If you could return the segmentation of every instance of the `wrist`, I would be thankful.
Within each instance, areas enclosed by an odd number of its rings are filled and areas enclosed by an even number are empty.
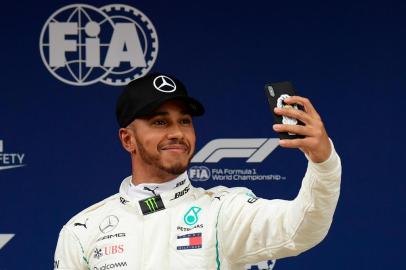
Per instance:
[[[329,139],[328,140],[328,141],[322,149],[314,153],[310,152],[309,155],[310,160],[314,163],[322,163],[326,161],[331,156],[332,152],[332,145]]]

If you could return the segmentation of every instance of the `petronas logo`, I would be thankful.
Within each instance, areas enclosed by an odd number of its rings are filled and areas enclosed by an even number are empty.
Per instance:
[[[139,202],[141,209],[144,215],[150,214],[161,210],[165,209],[162,199],[159,194],[156,196],[150,197],[140,201]]]
[[[198,214],[202,209],[201,208],[196,206],[193,206],[185,213],[184,218],[184,222],[188,225],[193,225],[197,223],[199,219]]]
[[[157,206],[156,200],[153,196],[152,198],[147,199],[145,202],[150,211],[153,212],[157,210],[158,208],[158,204]]]

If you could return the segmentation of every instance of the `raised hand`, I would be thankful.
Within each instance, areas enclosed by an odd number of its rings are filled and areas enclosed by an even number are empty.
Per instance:
[[[295,139],[285,139],[279,141],[280,146],[290,148],[299,148],[302,152],[306,153],[313,162],[320,163],[327,160],[332,150],[328,135],[320,116],[311,103],[309,99],[298,96],[293,96],[283,100],[286,104],[299,104],[304,107],[304,111],[292,109],[279,108],[275,108],[274,111],[276,114],[298,119],[306,125],[295,125],[277,124],[273,125],[274,130],[278,132],[287,132],[306,136],[305,138]]]

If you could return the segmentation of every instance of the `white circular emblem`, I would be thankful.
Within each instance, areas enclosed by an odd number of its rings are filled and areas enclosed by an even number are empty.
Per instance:
[[[159,76],[158,76],[154,79],[153,84],[156,89],[162,92],[171,93],[169,92],[174,92],[176,89],[176,85],[174,81],[170,78],[166,76],[162,75],[161,75]]]
[[[118,217],[114,215],[111,215],[107,217],[100,223],[99,228],[102,233],[107,233],[115,229],[119,223],[119,221]]]
[[[286,94],[282,94],[277,100],[277,107],[280,108],[290,109],[294,109],[298,110],[299,109],[297,105],[295,104],[293,105],[283,104],[284,102],[283,101],[290,96]],[[297,120],[297,119],[285,116],[283,116],[283,121],[282,119],[283,124],[296,125],[298,121]]]
[[[121,86],[148,73],[156,61],[158,50],[158,39],[155,28],[149,19],[142,12],[131,6],[120,4],[107,5],[100,8],[84,4],[73,4],[61,8],[52,14],[45,23],[42,29],[39,43],[41,58],[50,73],[58,79],[67,84],[78,86],[83,86],[100,82],[115,86]]]

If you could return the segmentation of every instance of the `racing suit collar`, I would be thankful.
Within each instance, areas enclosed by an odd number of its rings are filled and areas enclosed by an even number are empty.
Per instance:
[[[140,200],[144,199],[161,194],[164,192],[169,191],[182,184],[187,176],[187,174],[185,177],[185,173],[180,175],[172,180],[162,183],[159,184],[155,183],[143,183],[136,185],[134,185],[131,181],[129,187],[127,191],[127,195],[131,198],[135,199],[136,200]]]
[[[143,187],[137,191],[133,189],[132,192],[138,192],[141,194],[128,194],[131,186],[132,175],[127,177],[122,181],[120,188],[120,201],[122,205],[136,208],[138,214],[143,215],[151,214],[153,213],[176,205],[184,200],[192,194],[191,189],[192,191],[193,187],[189,179],[186,171],[174,179],[162,184],[160,184],[165,186],[163,193],[155,192],[156,196],[151,193],[150,197],[145,196],[146,193],[143,191]],[[152,209],[155,211],[146,211],[144,204],[150,199],[154,199],[154,204],[158,207],[158,211],[154,208]],[[169,189],[166,184],[171,185]],[[150,187],[150,185],[146,185],[144,186]],[[157,183],[156,186],[160,186]]]

